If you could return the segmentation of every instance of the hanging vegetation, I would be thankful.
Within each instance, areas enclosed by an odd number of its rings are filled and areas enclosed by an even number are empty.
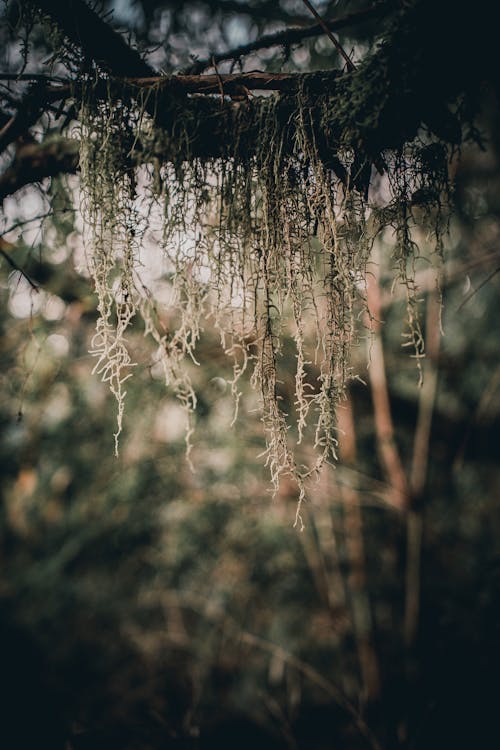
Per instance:
[[[91,349],[96,358],[95,371],[107,382],[118,403],[116,452],[122,427],[127,382],[135,366],[127,338],[132,322],[142,317],[146,334],[152,338],[169,387],[174,389],[188,415],[188,456],[197,398],[185,362],[197,362],[196,348],[205,319],[210,318],[220,334],[221,346],[233,363],[232,389],[237,417],[241,376],[248,371],[259,396],[266,443],[265,457],[275,489],[283,475],[291,475],[299,486],[298,523],[307,480],[336,455],[337,408],[354,376],[349,352],[360,333],[359,320],[371,320],[365,299],[367,265],[374,240],[384,229],[393,232],[393,273],[407,290],[407,316],[403,336],[417,362],[425,355],[413,266],[420,253],[416,227],[432,236],[435,259],[441,259],[451,194],[449,163],[464,138],[471,136],[479,60],[471,67],[451,57],[441,38],[446,14],[429,29],[429,0],[398,5],[385,37],[356,69],[305,74],[156,75],[147,64],[104,25],[99,26],[84,3],[76,26],[51,0],[37,4],[60,19],[71,45],[82,44],[87,27],[99,29],[99,45],[89,32],[83,46],[91,51],[72,80],[33,88],[33,102],[75,99],[78,108],[82,207],[88,263],[97,294],[99,318]],[[141,258],[154,226],[171,285],[169,309],[159,310],[144,280]],[[284,373],[281,360],[284,339],[291,333],[295,346],[295,373]],[[314,460],[302,466],[293,447],[304,440],[314,444]],[[281,381],[292,378],[294,386],[293,404],[283,401]],[[96,51],[108,46],[118,62],[102,65]],[[425,31],[428,44],[425,54],[420,40]],[[429,92],[429,76],[434,78],[435,88]]]
[[[97,361],[94,369],[108,383],[118,403],[117,451],[122,422],[126,381],[133,365],[125,336],[132,320],[140,311],[163,366],[167,385],[173,388],[188,412],[195,409],[196,397],[182,362],[186,357],[196,362],[196,346],[204,318],[210,317],[220,332],[222,347],[235,364],[232,385],[237,412],[239,397],[238,380],[247,368],[260,395],[267,448],[266,459],[275,489],[283,475],[292,475],[299,487],[298,523],[306,479],[336,454],[336,409],[352,376],[349,353],[357,333],[356,316],[364,306],[366,268],[373,239],[384,226],[396,230],[395,269],[408,291],[408,337],[418,359],[424,353],[411,267],[418,249],[412,237],[412,205],[419,203],[436,235],[436,249],[440,251],[444,229],[443,198],[448,189],[446,148],[418,139],[399,153],[385,154],[382,170],[388,172],[391,196],[382,208],[371,205],[366,192],[371,166],[368,155],[338,140],[336,98],[317,91],[329,76],[304,76],[293,93],[281,93],[235,103],[216,96],[171,96],[167,105],[162,87],[144,89],[136,84],[125,85],[99,78],[82,82],[80,170],[89,265],[98,295],[99,318],[92,349]],[[172,282],[171,311],[164,316],[176,324],[163,329],[152,299],[140,280],[140,246],[147,223],[160,220],[162,250],[169,262]],[[293,411],[287,413],[279,396],[280,354],[290,320],[296,353],[295,385]],[[292,442],[300,443],[308,424],[313,424],[316,458],[312,466],[297,465]],[[215,128],[232,135],[226,142],[214,136]]]

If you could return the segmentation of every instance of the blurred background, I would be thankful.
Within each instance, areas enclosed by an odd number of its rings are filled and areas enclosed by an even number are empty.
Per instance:
[[[384,322],[371,338],[362,326],[352,362],[359,376],[340,411],[339,462],[310,487],[302,532],[293,527],[298,490],[284,480],[274,499],[261,455],[265,447],[254,393],[245,381],[239,417],[232,429],[231,368],[208,321],[200,343],[200,368],[190,368],[198,397],[191,469],[185,458],[185,420],[178,401],[166,391],[138,324],[129,337],[138,365],[130,382],[119,458],[112,453],[117,408],[107,389],[91,372],[94,363],[88,353],[96,319],[95,300],[82,264],[81,224],[74,200],[78,177],[54,178],[41,189],[31,186],[4,200],[0,249],[14,257],[24,276],[0,259],[0,427],[0,659],[4,698],[0,708],[0,743],[7,748],[139,750],[166,747],[269,747],[325,749],[486,747],[499,733],[495,718],[499,662],[500,526],[500,349],[496,319],[500,287],[499,114],[495,95],[486,91],[480,124],[486,149],[465,148],[455,169],[456,203],[442,266],[442,338],[439,334],[441,310],[424,238],[416,274],[427,347],[422,388],[415,362],[403,346],[405,295],[392,282],[390,233],[377,244],[370,295]],[[289,26],[311,22],[302,2],[172,2],[119,0],[111,21],[149,51],[153,64],[167,71],[185,67],[216,49],[231,48]],[[339,65],[330,41],[322,36],[286,50],[265,50],[245,58],[244,69],[308,70]],[[338,32],[344,47],[360,58],[380,31],[381,17]],[[364,3],[324,2],[316,6],[329,19],[365,7]],[[292,344],[283,351],[283,371],[295,369]],[[410,488],[415,501],[409,513],[401,511],[401,496]],[[4,48],[5,65],[20,51],[12,40]],[[41,36],[36,47],[39,60],[51,50]],[[282,396],[293,403],[293,382]],[[160,270],[153,281],[161,291]]]

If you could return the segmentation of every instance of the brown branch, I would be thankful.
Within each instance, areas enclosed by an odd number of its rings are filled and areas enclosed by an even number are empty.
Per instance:
[[[226,134],[234,131],[235,123],[242,106],[246,108],[245,120],[247,125],[244,135],[250,150],[256,147],[258,109],[250,101],[238,102],[216,101],[212,94],[220,94],[222,84],[224,94],[239,96],[243,90],[275,90],[284,93],[294,93],[306,81],[311,89],[324,90],[325,86],[333,85],[337,76],[334,71],[320,75],[252,73],[244,75],[158,76],[123,78],[104,80],[94,88],[94,95],[103,97],[132,98],[149,89],[157,95],[147,98],[146,104],[151,114],[166,132],[174,130],[180,117],[185,117],[186,94],[209,94],[189,101],[189,106],[200,116],[186,119],[185,126],[189,131],[190,154],[186,158],[226,158],[231,155],[231,144]],[[13,163],[0,177],[0,201],[26,184],[66,171],[75,172],[78,163],[76,142],[62,149],[61,141],[56,149],[52,144],[45,149],[39,144],[33,144],[31,149],[21,147]],[[43,81],[39,78],[23,109],[6,121],[0,136],[0,145],[5,147],[22,135],[38,118],[43,110],[41,102],[52,103],[78,95],[79,85],[68,81],[52,85],[52,80],[48,78]],[[284,102],[279,106],[283,111],[283,123],[288,122],[291,104]],[[164,158],[168,161],[172,154],[164,153]]]
[[[395,440],[386,373],[381,332],[381,293],[378,275],[379,271],[376,257],[372,272],[367,277],[367,300],[370,316],[367,323],[372,332],[369,348],[370,359],[368,373],[373,402],[377,449],[384,472],[392,488],[391,499],[393,504],[401,510],[406,510],[409,506],[409,489],[406,476]]]
[[[42,144],[36,143],[30,143],[23,146],[19,149],[14,160],[0,177],[0,202],[24,186],[63,173],[75,173],[78,166],[78,158],[79,145],[78,141],[59,139]]]
[[[427,3],[409,4],[397,27],[375,53],[367,57],[353,75],[326,78],[326,74],[310,74],[308,79],[296,77],[297,84],[307,82],[306,91],[326,93],[340,105],[332,111],[327,124],[319,108],[311,107],[311,124],[316,134],[321,160],[342,179],[336,154],[346,133],[359,154],[360,192],[366,185],[362,166],[375,161],[384,150],[397,150],[414,137],[438,99],[443,102],[455,102],[458,94],[468,95],[484,79],[490,76],[491,67],[476,64],[465,76],[461,47],[445,33],[440,34],[445,19],[439,18],[424,56],[418,55],[422,34],[428,25]],[[165,96],[146,95],[148,109],[168,136],[158,148],[157,156],[165,161],[222,158],[234,158],[234,140],[227,136],[237,130],[240,136],[238,143],[239,155],[246,153],[250,156],[258,152],[262,103],[258,99],[233,103],[216,99],[210,92],[214,84],[218,87],[218,79],[186,82],[189,91],[183,89],[182,77],[155,79]],[[293,149],[296,104],[291,97],[281,96],[276,103],[276,124],[284,133],[286,139],[285,148]],[[434,70],[438,74],[443,68],[443,55],[446,55],[446,70],[440,78],[433,97],[429,97],[428,83]],[[262,79],[252,82],[269,89],[277,84],[287,87],[292,85],[268,74],[252,74],[269,76],[264,84]],[[66,83],[66,90],[62,85],[50,87],[50,96],[61,99],[70,94],[70,86]],[[136,94],[130,86],[116,84],[116,95],[133,98]],[[208,96],[185,97],[201,87]],[[383,91],[383,96],[360,95],[361,91]],[[168,86],[177,88],[178,96],[170,96]],[[180,121],[186,136],[178,139]],[[237,82],[249,87],[250,81],[239,78]],[[229,79],[227,86],[237,85],[235,79]],[[461,27],[457,27],[458,38],[462,40]],[[488,62],[486,51],[481,60]],[[402,44],[400,30],[405,31]],[[443,39],[448,43],[443,49]],[[138,76],[147,80],[150,76]],[[415,58],[421,62],[414,65]]]
[[[155,87],[160,91],[166,91],[171,90],[184,93],[213,94],[220,93],[220,87],[222,83],[225,94],[241,93],[242,86],[249,90],[272,91],[278,91],[286,93],[296,93],[303,82],[308,81],[312,85],[315,78],[314,74],[280,73],[271,73],[255,71],[250,73],[232,74],[177,75],[148,78],[129,78],[125,81],[137,86],[146,88]],[[328,71],[321,74],[321,83],[318,78],[318,90],[324,91],[329,81],[332,83],[338,76],[338,71]]]
[[[259,50],[278,46],[287,47],[300,43],[306,39],[322,36],[325,32],[323,27],[319,23],[305,27],[288,29],[281,32],[264,35],[254,41],[220,53],[214,53],[205,59],[194,62],[185,72],[192,74],[200,73],[213,66],[213,60],[218,63],[230,60],[237,60]],[[337,31],[371,19],[383,17],[392,10],[390,3],[379,3],[365,9],[353,12],[334,20],[324,22],[329,31]]]
[[[224,95],[239,94],[242,89],[265,91],[276,91],[293,95],[306,83],[310,92],[322,93],[339,78],[339,71],[323,71],[316,73],[272,73],[256,71],[248,73],[230,74],[178,75],[115,77],[111,82],[104,80],[93,88],[97,97],[108,97],[115,87],[118,97],[118,86],[129,86],[129,95],[134,93],[134,89],[141,90],[151,89],[158,93],[186,94],[201,94],[205,95],[220,94],[222,84]],[[45,77],[46,86],[39,89],[39,95],[47,102],[53,103],[77,95],[81,84],[59,79],[56,85],[52,85],[55,79]],[[5,75],[0,74],[0,81]],[[41,82],[42,78],[36,79]]]

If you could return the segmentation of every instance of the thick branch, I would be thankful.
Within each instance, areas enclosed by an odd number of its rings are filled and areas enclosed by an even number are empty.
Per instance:
[[[297,93],[301,86],[306,83],[314,87],[315,78],[318,82],[316,87],[318,93],[324,92],[328,85],[334,81],[339,74],[335,71],[322,72],[321,79],[311,74],[254,72],[238,74],[190,75],[176,75],[153,78],[145,78],[127,79],[131,84],[143,88],[153,87],[160,91],[165,92],[171,90],[177,93],[191,93],[229,95],[235,94],[240,95],[246,90],[277,91],[288,93]]]
[[[34,4],[43,12],[50,16],[60,27],[70,42],[80,47],[86,57],[91,59],[113,74],[119,76],[148,76],[156,74],[154,69],[145,62],[137,51],[131,48],[120,35],[116,32],[105,22],[82,0],[34,0]]]
[[[57,0],[34,0],[34,5],[56,22],[71,43],[80,47],[84,55],[94,61],[114,75],[151,76],[157,72],[143,60],[137,51],[128,46],[124,39],[107,24],[81,0],[68,0],[64,2]],[[43,91],[43,76],[30,76],[36,82],[24,96],[15,115],[4,126],[0,132],[0,153],[9,145],[36,123],[48,103],[58,99],[58,92]]]
[[[118,85],[130,86],[129,93],[136,89],[151,89],[158,93],[191,94],[213,94],[224,95],[241,94],[245,89],[249,90],[268,91],[272,90],[287,93],[297,93],[304,84],[309,92],[324,93],[340,74],[336,71],[326,71],[312,74],[256,72],[229,74],[182,75],[134,77],[130,76],[113,79],[111,87],[106,79],[101,84],[94,87],[95,96],[108,97],[110,93],[120,93],[113,90],[113,82],[117,88]],[[74,95],[78,95],[79,85],[67,80],[45,76],[36,76],[36,80],[39,84],[46,83],[45,89],[40,88],[45,102],[58,101]],[[12,75],[0,73],[0,80],[11,79]],[[21,80],[32,80],[32,75],[22,75]]]

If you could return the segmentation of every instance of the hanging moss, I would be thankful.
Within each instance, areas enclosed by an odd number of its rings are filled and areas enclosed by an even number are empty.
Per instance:
[[[302,525],[301,508],[308,478],[336,455],[336,409],[352,376],[349,353],[356,338],[356,310],[364,306],[366,267],[375,235],[386,226],[393,227],[397,241],[394,256],[395,275],[407,286],[407,338],[418,360],[424,352],[412,266],[419,251],[412,234],[416,207],[435,235],[438,255],[446,228],[449,150],[429,137],[415,138],[397,150],[376,152],[366,137],[383,113],[383,100],[364,122],[355,75],[349,77],[354,111],[362,118],[348,127],[337,96],[342,83],[327,73],[328,84],[319,76],[304,76],[296,92],[258,98],[236,104],[217,97],[187,96],[159,88],[147,91],[106,79],[82,83],[80,168],[89,262],[98,297],[99,320],[91,351],[98,357],[95,369],[109,385],[118,402],[117,450],[122,421],[126,381],[133,367],[125,336],[134,317],[140,312],[163,365],[167,385],[173,388],[189,414],[196,408],[196,397],[182,360],[194,360],[203,319],[210,315],[220,333],[222,346],[235,365],[232,386],[237,410],[239,399],[238,381],[248,368],[261,397],[262,420],[266,436],[266,461],[276,490],[283,475],[291,475],[300,487],[296,523]],[[171,307],[177,324],[174,330],[161,330],[153,300],[140,281],[139,250],[145,227],[151,215],[161,216],[163,251],[170,264],[174,289]],[[279,393],[279,361],[289,320],[292,324],[296,355],[294,415],[286,414]],[[373,160],[388,173],[391,198],[381,207],[368,202],[367,188]],[[301,442],[308,424],[314,425],[316,459],[310,467],[297,466],[290,430],[293,423],[297,442]],[[138,164],[150,164],[146,183],[136,190]],[[311,365],[320,373],[315,383],[310,380]],[[189,421],[188,446],[193,428]]]
[[[295,478],[299,492],[296,523],[300,526],[307,479],[336,455],[336,412],[351,378],[350,352],[358,334],[357,321],[365,307],[365,278],[372,245],[378,234],[390,228],[395,239],[392,260],[394,275],[406,288],[408,309],[403,338],[418,363],[425,354],[414,269],[420,252],[415,229],[424,227],[434,243],[436,264],[441,263],[451,195],[447,166],[467,131],[473,137],[479,85],[485,71],[498,86],[493,23],[488,30],[479,22],[484,9],[472,14],[452,1],[410,0],[395,4],[382,39],[354,71],[344,75],[331,71],[292,76],[281,92],[234,102],[221,84],[220,96],[189,92],[175,76],[164,76],[155,83],[112,78],[105,74],[149,76],[155,72],[118,37],[98,25],[100,38],[115,40],[111,63],[92,36],[80,51],[81,27],[63,14],[62,26],[68,39],[54,38],[55,49],[70,71],[81,71],[72,91],[80,107],[80,161],[82,206],[88,263],[96,289],[99,316],[91,350],[96,358],[95,370],[108,384],[118,403],[115,451],[122,427],[127,382],[135,367],[126,337],[134,320],[141,318],[163,368],[166,385],[175,391],[187,414],[187,452],[189,456],[196,398],[185,361],[194,361],[204,319],[210,317],[220,333],[222,348],[233,361],[232,389],[237,417],[240,379],[247,370],[259,394],[266,445],[265,457],[275,489],[284,474]],[[151,221],[157,224],[173,287],[167,327],[141,277],[141,250]],[[294,403],[286,408],[280,394],[280,357],[291,326],[297,364],[293,373]],[[293,444],[312,439],[316,456],[308,466],[298,465]],[[367,190],[376,172],[383,173],[387,184],[383,202],[378,194],[370,201]],[[25,2],[27,29],[40,16]],[[40,107],[35,87],[31,99]],[[54,30],[53,20],[41,17]]]
[[[89,250],[88,262],[98,299],[97,307],[99,316],[91,350],[98,360],[94,369],[109,386],[118,403],[117,430],[115,434],[115,452],[118,452],[118,438],[121,433],[125,394],[124,385],[131,374],[132,363],[127,347],[126,332],[137,311],[138,302],[133,277],[140,234],[140,218],[135,211],[133,203],[135,186],[134,171],[129,162],[128,152],[132,142],[127,140],[127,136],[132,137],[132,123],[127,121],[130,113],[125,106],[118,104],[93,108],[90,101],[84,100],[81,109],[82,130],[80,160],[82,190],[82,208],[85,221],[84,229]]]

